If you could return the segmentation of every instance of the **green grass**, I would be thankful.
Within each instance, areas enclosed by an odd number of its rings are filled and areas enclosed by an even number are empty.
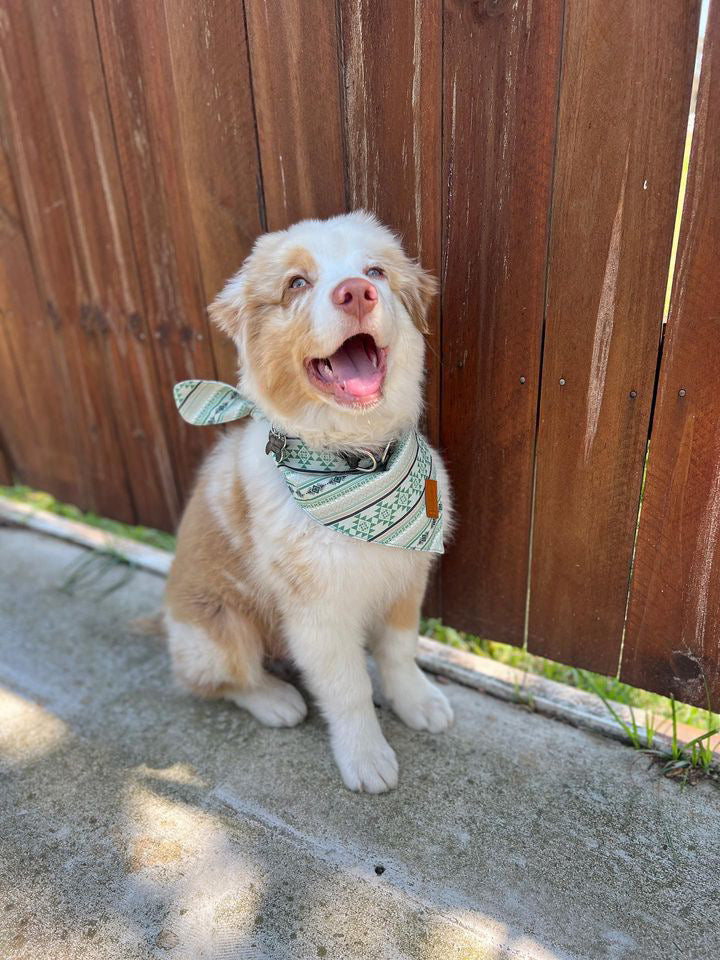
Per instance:
[[[603,703],[610,714],[623,730],[634,748],[648,754],[660,763],[665,776],[673,778],[680,777],[685,784],[694,776],[711,775],[714,758],[710,740],[718,731],[718,726],[714,725],[714,716],[710,710],[706,711],[707,723],[707,730],[685,744],[680,741],[678,733],[678,707],[674,697],[670,698],[672,730],[669,746],[662,750],[654,746],[654,714],[645,711],[645,728],[638,725],[634,709],[630,706],[630,721],[627,722],[621,718],[611,702],[604,697],[589,674],[582,671],[586,680]]]
[[[616,701],[645,712],[650,717],[663,717],[703,729],[708,729],[708,720],[713,728],[720,727],[720,715],[689,705],[676,703],[671,699],[628,685],[616,679],[587,671],[581,671],[557,662],[533,655],[516,647],[483,639],[445,626],[438,619],[428,618],[422,622],[421,629],[426,636],[459,649],[465,650],[536,675],[560,682],[595,694],[605,701]]]
[[[57,589],[68,595],[84,594],[100,600],[127,584],[131,579],[137,567],[125,557],[113,550],[94,550],[83,554],[73,563],[68,568],[64,579]]]
[[[126,524],[99,516],[92,512],[84,512],[74,506],[58,502],[51,494],[35,490],[23,485],[0,486],[0,496],[38,508],[69,519],[82,522],[115,535],[125,537],[145,544],[172,552],[175,548],[175,537],[171,534],[145,527]]]

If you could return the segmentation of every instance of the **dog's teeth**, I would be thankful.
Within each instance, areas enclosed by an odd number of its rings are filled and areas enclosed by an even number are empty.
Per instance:
[[[378,364],[378,358],[376,353],[372,352],[370,356],[370,359],[373,366],[377,368]]]

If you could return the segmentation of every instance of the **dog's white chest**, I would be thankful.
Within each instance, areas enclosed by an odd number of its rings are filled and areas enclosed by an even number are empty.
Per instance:
[[[270,578],[279,572],[307,581],[308,591],[354,608],[371,607],[384,603],[417,579],[418,571],[426,569],[430,562],[430,555],[421,552],[371,544],[330,530],[313,521],[293,500],[282,476],[264,450],[266,431],[261,423],[251,423],[243,433],[239,461],[248,500],[251,505],[251,530],[258,557]],[[299,593],[303,585],[298,583]]]

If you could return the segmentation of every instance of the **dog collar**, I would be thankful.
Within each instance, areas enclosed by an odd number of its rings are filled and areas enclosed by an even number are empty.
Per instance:
[[[369,542],[410,550],[443,553],[443,504],[438,489],[435,459],[427,442],[419,432],[411,430],[385,447],[381,453],[368,450],[344,451],[309,448],[301,438],[287,436],[271,425],[265,452],[273,457],[293,499],[312,520],[344,535]],[[193,425],[218,425],[251,416],[265,419],[257,407],[234,387],[215,381],[187,380],[174,385],[174,398],[182,418]]]
[[[386,468],[388,460],[397,445],[397,441],[390,441],[381,452],[364,449],[352,451],[323,449],[315,450],[307,446],[301,438],[285,435],[272,425],[269,431],[265,452],[273,455],[277,463],[286,467],[317,472],[343,473],[348,472],[372,473]]]

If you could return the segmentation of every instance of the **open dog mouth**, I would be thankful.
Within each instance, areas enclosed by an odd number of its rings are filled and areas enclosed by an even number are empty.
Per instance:
[[[306,367],[310,381],[319,389],[334,396],[337,402],[348,405],[367,406],[380,399],[386,374],[386,366],[387,350],[378,346],[371,335],[362,333],[348,338],[331,356],[320,358],[312,358],[306,361]]]

